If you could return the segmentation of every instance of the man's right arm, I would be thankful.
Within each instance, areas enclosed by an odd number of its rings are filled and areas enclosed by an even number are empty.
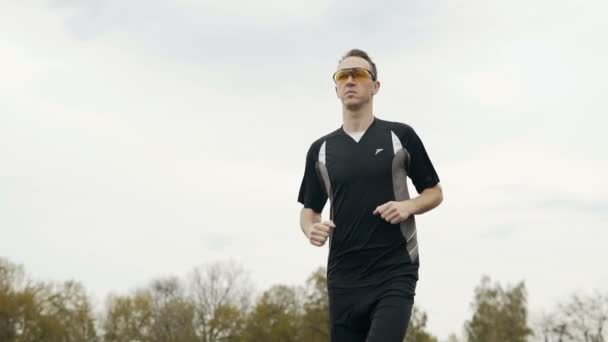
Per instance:
[[[321,222],[322,218],[321,213],[318,213],[309,208],[302,208],[300,215],[300,225],[303,232],[312,245],[319,246],[323,246],[334,228],[335,228],[335,224],[331,221]]]
[[[331,234],[332,229],[336,226],[330,221],[322,222],[322,215],[321,213],[328,198],[328,194],[326,194],[325,189],[321,183],[316,168],[316,163],[318,159],[319,149],[319,140],[311,145],[307,153],[304,175],[298,196],[298,200],[303,206],[300,215],[300,226],[302,231],[311,244],[318,246],[323,246]]]

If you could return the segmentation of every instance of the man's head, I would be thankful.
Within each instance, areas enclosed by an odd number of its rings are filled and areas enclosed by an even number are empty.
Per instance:
[[[333,76],[334,80],[337,97],[342,101],[343,105],[346,109],[356,111],[372,101],[372,97],[379,91],[380,83],[377,79],[377,70],[374,63],[366,52],[358,49],[352,49],[343,56],[340,61],[337,69]]]

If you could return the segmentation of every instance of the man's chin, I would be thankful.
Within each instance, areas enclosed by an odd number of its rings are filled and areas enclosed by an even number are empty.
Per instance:
[[[364,104],[364,102],[363,101],[353,100],[345,100],[347,101],[343,101],[343,106],[347,109],[351,111],[356,111],[362,108]]]

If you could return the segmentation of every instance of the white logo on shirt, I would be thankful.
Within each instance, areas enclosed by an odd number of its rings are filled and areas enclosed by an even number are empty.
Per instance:
[[[379,154],[382,150],[383,152],[383,150],[381,147],[380,149],[376,149],[375,155]]]

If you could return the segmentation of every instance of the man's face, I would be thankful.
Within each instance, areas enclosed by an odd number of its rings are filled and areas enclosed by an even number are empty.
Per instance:
[[[361,108],[366,104],[370,102],[372,98],[378,91],[380,86],[379,82],[373,80],[372,76],[371,65],[365,59],[358,57],[347,57],[339,64],[334,79],[336,86],[336,92],[337,96],[342,102],[345,107],[350,110],[356,110]]]

